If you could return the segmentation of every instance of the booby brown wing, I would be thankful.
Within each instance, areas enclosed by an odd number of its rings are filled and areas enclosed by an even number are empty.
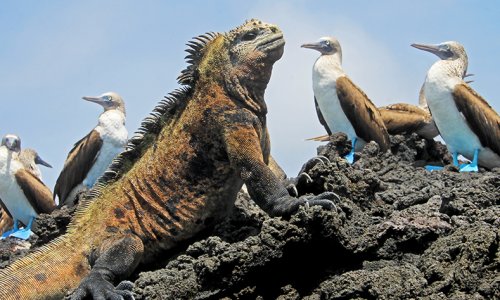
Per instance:
[[[27,170],[23,169],[19,169],[15,174],[15,178],[17,183],[20,187],[27,199],[30,203],[37,213],[50,213],[55,208],[55,204],[53,199],[52,194],[47,186],[37,177]]]
[[[453,98],[458,109],[463,115],[472,131],[477,135],[483,146],[488,147],[498,154],[500,154],[500,117],[483,98],[472,89],[466,83],[456,85],[453,91]]]
[[[59,199],[59,203],[64,203],[68,195],[73,189],[75,187],[83,181],[97,158],[102,145],[102,141],[99,134],[95,129],[86,136],[77,142],[69,153],[63,168],[56,182],[54,190],[54,200],[56,195]]]
[[[398,103],[378,108],[386,128],[389,134],[399,134],[404,132],[409,133],[415,132],[422,128],[430,122],[432,118],[430,113],[414,105],[403,103]]]
[[[3,204],[1,200],[0,201],[0,235],[7,231],[8,229],[12,228],[13,224],[13,220],[10,215],[8,211]]]
[[[317,101],[315,96],[314,98],[315,106],[318,118],[321,124],[323,125],[329,136],[333,134],[332,133],[322,114]]]
[[[373,140],[379,144],[381,150],[385,152],[390,148],[390,142],[388,134],[381,116],[378,110],[362,90],[357,87],[348,77],[344,76],[336,79],[336,89],[338,98],[342,108],[346,116],[351,123],[357,135],[364,140],[368,142]]]

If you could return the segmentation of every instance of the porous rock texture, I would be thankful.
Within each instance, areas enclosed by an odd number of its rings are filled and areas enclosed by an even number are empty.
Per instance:
[[[344,134],[332,136],[331,142],[318,148],[318,154],[328,158],[312,159],[306,164],[295,182],[299,195],[318,194],[329,190],[341,196],[334,211],[325,211],[318,207],[302,208],[290,218],[271,218],[252,202],[247,194],[240,193],[233,213],[223,222],[194,239],[165,254],[164,259],[140,268],[129,280],[135,281],[135,299],[431,299],[500,299],[500,169],[482,170],[478,173],[459,173],[455,167],[448,165],[451,159],[442,143],[422,139],[415,135],[391,137],[392,153],[379,153],[376,143],[369,143],[352,166],[339,156],[350,150]],[[34,237],[30,241],[35,248],[63,232],[71,212],[63,209],[39,219],[36,233],[43,238]],[[25,254],[26,250],[11,251],[14,241],[0,242],[0,267]],[[422,168],[426,160],[445,165],[445,171],[429,172]]]

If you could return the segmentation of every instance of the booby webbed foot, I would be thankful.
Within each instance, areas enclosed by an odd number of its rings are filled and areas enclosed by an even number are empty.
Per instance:
[[[344,157],[347,161],[349,164],[353,164],[354,160],[355,147],[357,140],[357,138],[353,138],[351,144],[352,144],[351,151],[346,155]]]
[[[18,230],[10,229],[12,230],[9,230],[3,233],[0,239],[4,239],[8,237],[12,234]]]
[[[353,164],[354,160],[354,151],[351,150],[351,152],[345,156],[343,157],[346,159],[349,164]]]
[[[477,172],[479,171],[478,166],[478,159],[479,149],[475,149],[473,159],[471,163],[469,164],[465,164],[459,165],[459,171],[462,172]]]
[[[15,237],[23,240],[27,240],[33,233],[30,228],[22,228],[24,229],[19,229],[19,230],[14,232],[10,234],[10,237]]]
[[[426,170],[431,171],[438,171],[443,170],[443,167],[442,166],[438,166],[426,165],[425,168]]]
[[[472,163],[470,164],[464,164],[460,165],[459,170],[461,172],[478,172],[479,170],[477,165],[473,165]]]
[[[29,222],[28,224],[25,228],[16,230],[16,231],[10,234],[11,237],[15,237],[20,239],[27,240],[33,233],[31,230],[32,225],[35,218],[36,217],[31,217]]]
[[[12,234],[18,231],[19,230],[18,226],[18,222],[15,218],[13,221],[13,229],[7,231],[3,233],[0,239],[4,239],[8,237]]]

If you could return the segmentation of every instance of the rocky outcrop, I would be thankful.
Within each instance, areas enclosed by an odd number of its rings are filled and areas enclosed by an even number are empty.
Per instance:
[[[165,259],[143,267],[129,279],[135,282],[134,292],[137,299],[401,299],[413,298],[426,299],[494,299],[500,297],[500,169],[476,173],[459,173],[454,166],[446,166],[442,172],[429,172],[420,167],[427,161],[446,164],[451,161],[444,146],[439,143],[421,139],[417,135],[391,137],[392,153],[379,153],[377,144],[368,144],[353,165],[348,165],[338,154],[346,151],[345,136],[337,135],[327,145],[318,148],[318,154],[327,157],[329,161],[316,159],[306,163],[302,171],[308,174],[297,177],[296,186],[299,194],[317,194],[327,191],[335,192],[341,197],[333,211],[325,211],[318,207],[302,208],[290,218],[270,218],[253,203],[247,194],[240,193],[233,214],[222,223],[165,255]],[[64,231],[70,212],[66,210],[39,218],[37,232],[43,239],[34,237],[30,242],[36,247]],[[0,243],[1,266],[24,254],[27,250],[10,251],[14,242],[8,240]]]

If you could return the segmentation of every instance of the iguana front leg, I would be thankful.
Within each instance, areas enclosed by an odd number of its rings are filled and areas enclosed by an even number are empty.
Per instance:
[[[288,215],[294,213],[300,205],[319,205],[331,210],[334,206],[332,200],[338,197],[333,193],[324,193],[318,196],[295,198],[290,196],[282,181],[278,179],[266,163],[262,151],[262,145],[266,141],[261,141],[259,132],[262,132],[259,121],[254,117],[250,115],[231,118],[232,122],[231,126],[226,126],[224,133],[224,139],[229,158],[234,168],[239,171],[241,178],[247,186],[249,194],[258,205],[271,216]]]
[[[91,296],[94,299],[134,299],[131,292],[122,288],[123,284],[121,284],[115,288],[113,282],[130,274],[137,266],[142,256],[144,250],[144,246],[141,240],[135,235],[129,234],[117,240],[111,241],[105,241],[102,247],[90,256],[92,268],[88,276],[84,278],[71,297],[72,300],[81,300]],[[92,265],[93,259],[95,261]]]

